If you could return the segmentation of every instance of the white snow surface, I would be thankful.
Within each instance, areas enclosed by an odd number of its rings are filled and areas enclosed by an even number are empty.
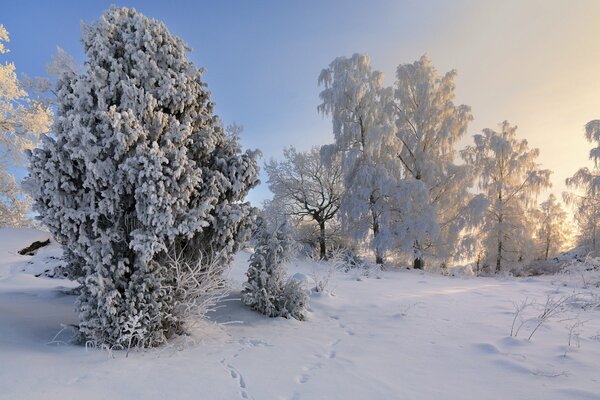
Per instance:
[[[367,278],[357,281],[354,274],[337,273],[330,281],[328,294],[312,294],[307,321],[266,318],[243,306],[239,299],[249,252],[242,251],[236,257],[230,274],[233,292],[212,317],[212,321],[226,324],[203,323],[198,326],[194,337],[178,339],[162,348],[131,352],[90,349],[66,343],[69,336],[67,325],[77,323],[74,306],[75,297],[66,293],[76,285],[66,280],[35,277],[33,272],[44,268],[23,268],[32,258],[15,252],[48,234],[32,230],[2,229],[0,233],[0,399],[312,399],[600,399],[600,309],[578,311],[578,318],[585,322],[579,330],[579,346],[568,347],[568,321],[553,320],[542,326],[531,341],[527,340],[529,330],[515,338],[509,336],[514,313],[513,303],[529,298],[543,303],[547,296],[566,296],[577,289],[555,277],[516,279],[446,277],[418,271],[396,270],[382,272],[379,279]],[[314,262],[296,261],[289,264],[289,272],[313,276],[315,268],[327,268]]]

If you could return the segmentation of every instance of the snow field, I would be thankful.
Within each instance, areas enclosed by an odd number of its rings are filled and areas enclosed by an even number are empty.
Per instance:
[[[37,277],[19,268],[32,258],[9,253],[20,240],[28,242],[36,235],[20,235],[2,230],[0,236],[0,399],[114,398],[177,399],[199,398],[224,399],[502,399],[510,398],[577,399],[600,399],[600,310],[574,310],[541,326],[530,342],[526,339],[532,326],[525,325],[518,337],[509,337],[515,303],[528,299],[543,303],[548,295],[556,297],[573,294],[574,286],[558,284],[556,277],[501,280],[492,278],[445,277],[422,272],[399,270],[381,272],[381,279],[367,278],[357,282],[352,274],[336,273],[328,287],[333,293],[312,294],[307,321],[267,318],[243,306],[239,300],[249,253],[244,251],[236,256],[230,275],[233,291],[210,319],[223,325],[199,324],[194,338],[180,338],[163,348],[130,352],[87,349],[66,343],[69,333],[60,326],[78,322],[73,310],[74,297],[65,293],[73,284],[65,280]],[[580,328],[579,345],[568,346],[568,319],[575,316],[586,323]],[[289,265],[289,272],[311,276],[314,268],[324,268],[319,263],[296,260]]]

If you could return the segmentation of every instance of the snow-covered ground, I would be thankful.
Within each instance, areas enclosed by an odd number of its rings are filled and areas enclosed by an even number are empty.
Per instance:
[[[13,399],[317,399],[600,399],[600,309],[571,309],[547,322],[528,340],[533,324],[525,324],[516,338],[509,336],[514,315],[513,302],[537,300],[540,305],[550,296],[556,299],[577,291],[587,292],[599,289],[577,289],[574,281],[551,277],[501,280],[492,278],[448,277],[407,270],[382,272],[381,279],[367,278],[357,281],[353,274],[336,273],[329,285],[334,294],[312,295],[307,321],[265,318],[242,306],[238,299],[249,253],[238,253],[231,274],[234,293],[212,317],[214,321],[230,323],[217,327],[213,324],[200,325],[195,339],[181,340],[163,348],[129,353],[85,348],[67,344],[68,330],[61,332],[61,324],[74,324],[78,320],[72,309],[75,297],[67,294],[74,285],[68,281],[34,276],[44,270],[44,264],[58,253],[56,248],[41,249],[35,258],[17,255],[16,251],[36,240],[44,240],[47,234],[32,230],[0,230],[0,399]],[[311,275],[314,268],[325,268],[317,263],[298,262],[290,264],[290,271]],[[534,306],[524,310],[524,316],[540,314]],[[574,327],[569,348],[569,328],[578,320],[584,324]]]

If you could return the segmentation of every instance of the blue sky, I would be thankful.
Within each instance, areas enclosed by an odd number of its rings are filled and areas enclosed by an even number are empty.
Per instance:
[[[217,2],[179,1],[129,1],[116,4],[135,8],[147,15],[161,20],[193,49],[190,58],[198,65],[207,68],[205,78],[217,104],[217,112],[226,123],[234,121],[245,126],[243,142],[246,147],[262,149],[265,158],[280,157],[283,148],[289,144],[301,149],[331,141],[331,123],[315,111],[319,102],[317,80],[320,70],[336,57],[357,52],[368,52],[374,68],[384,71],[388,85],[392,84],[395,65],[411,62],[427,52],[441,73],[453,68],[458,69],[457,101],[471,106],[475,117],[468,136],[506,119],[518,125],[520,134],[542,150],[541,163],[556,171],[553,178],[557,195],[564,189],[563,180],[586,162],[589,146],[584,142],[582,127],[590,119],[600,117],[600,51],[598,43],[600,2],[590,1],[452,1],[221,1]],[[91,22],[114,2],[92,1],[6,1],[0,19],[11,35],[9,60],[14,61],[18,71],[33,75],[43,74],[45,65],[59,45],[80,61],[84,61],[80,43],[80,21]],[[263,185],[251,193],[250,198],[256,205],[270,194]]]

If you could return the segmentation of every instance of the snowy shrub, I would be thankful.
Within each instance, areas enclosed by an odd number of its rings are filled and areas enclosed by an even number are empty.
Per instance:
[[[284,224],[272,234],[263,222],[257,233],[255,252],[250,258],[250,266],[247,273],[248,279],[242,292],[242,301],[253,309],[269,317],[278,317],[295,318],[300,320],[304,319],[304,312],[307,301],[307,296],[300,283],[292,279],[285,282],[285,272],[284,263],[291,258],[295,244]]]
[[[256,183],[258,169],[255,152],[242,153],[237,136],[226,134],[217,116],[200,69],[188,61],[184,41],[172,35],[162,23],[139,14],[133,9],[112,7],[97,22],[83,27],[82,41],[87,58],[84,71],[79,74],[69,71],[62,74],[57,84],[57,115],[52,136],[43,137],[42,147],[29,153],[30,167],[26,184],[41,220],[63,247],[69,276],[82,285],[78,302],[80,340],[99,346],[124,346],[122,338],[127,338],[127,346],[151,346],[163,343],[171,335],[181,331],[187,300],[195,304],[197,291],[209,280],[216,279],[231,261],[231,257],[247,240],[255,218],[255,210],[242,200]],[[191,280],[185,282],[168,254],[178,254],[194,271],[183,271]]]
[[[527,298],[519,303],[513,303],[515,310],[510,332],[510,337],[518,337],[520,332],[528,330],[529,334],[527,340],[531,341],[536,332],[544,325],[554,320],[560,322],[567,322],[571,323],[567,327],[569,331],[569,346],[571,346],[571,340],[575,337],[577,340],[577,330],[585,321],[579,320],[579,311],[594,307],[594,297],[581,293],[576,293],[557,297],[549,296],[548,295],[544,303],[537,303],[535,299],[529,299]],[[572,311],[576,311],[576,315],[564,315]],[[533,312],[528,313],[529,309]]]
[[[600,288],[600,258],[590,257],[589,256],[580,260],[578,259],[572,260],[565,265],[558,278],[565,284],[570,284],[576,287],[584,289],[595,288]]]
[[[335,260],[331,260],[333,261],[328,263],[323,263],[318,267],[313,268],[311,276],[315,283],[315,285],[313,290],[317,293],[325,293],[327,292],[331,282],[335,276],[336,271],[338,270],[340,266]]]
[[[185,252],[173,255],[168,254],[166,263],[172,274],[172,278],[166,285],[173,294],[173,313],[176,319],[189,327],[199,320],[204,318],[208,312],[214,311],[217,303],[229,293],[228,283],[223,274],[221,265],[225,262],[224,255],[211,253],[185,260]]]
[[[381,267],[378,265],[372,265],[366,262],[362,257],[357,254],[356,250],[351,247],[338,247],[331,250],[329,256],[330,261],[333,265],[335,271],[339,271],[351,274],[355,280],[360,281],[365,277],[373,274],[377,277],[381,271]]]
[[[306,292],[303,288],[301,283],[293,279],[289,279],[284,286],[278,299],[278,305],[280,316],[287,318],[293,318],[299,320],[305,320],[305,314],[308,303],[308,297]]]
[[[363,258],[356,254],[356,253],[352,248],[344,247],[338,247],[331,250],[328,255],[328,258],[332,260],[332,262],[336,263],[342,271],[347,272],[357,269],[363,269],[367,267],[367,266]]]

